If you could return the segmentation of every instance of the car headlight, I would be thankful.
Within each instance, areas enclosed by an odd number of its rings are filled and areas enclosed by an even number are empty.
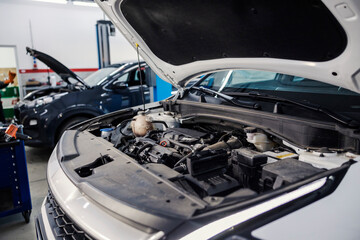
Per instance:
[[[25,105],[29,108],[31,108],[35,107],[35,103],[33,100],[32,102],[29,102]]]
[[[40,100],[36,100],[36,102],[35,106],[38,107],[44,105],[45,103],[43,99],[38,99]]]
[[[43,99],[45,104],[47,104],[53,101],[53,98],[51,97],[46,97]]]
[[[53,98],[51,97],[44,97],[44,98],[36,100],[36,102],[35,106],[38,107],[52,102],[53,100]]]

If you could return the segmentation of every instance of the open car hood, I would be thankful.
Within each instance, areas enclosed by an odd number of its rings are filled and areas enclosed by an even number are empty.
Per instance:
[[[71,84],[71,83],[68,78],[72,78],[88,88],[90,87],[84,82],[82,78],[81,78],[68,68],[64,65],[52,57],[46,54],[36,50],[26,47],[26,49],[27,53],[36,58],[45,64],[62,78],[66,83]]]
[[[163,79],[178,87],[182,86],[190,78],[207,72],[231,69],[255,69],[283,73],[317,80],[349,89],[360,93],[360,2],[356,0],[347,0],[341,1],[333,0],[313,1],[295,0],[291,1],[283,0],[265,1],[261,0],[245,1],[217,1],[206,2],[198,0],[189,1],[133,0],[95,0],[117,27],[134,47],[139,46],[139,53],[155,72]]]

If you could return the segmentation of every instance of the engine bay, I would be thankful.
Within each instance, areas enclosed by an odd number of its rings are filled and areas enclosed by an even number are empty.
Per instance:
[[[355,157],[345,152],[335,151],[326,147],[318,149],[300,149],[262,129],[251,126],[241,125],[235,128],[220,124],[202,123],[195,123],[188,118],[183,118],[178,113],[156,110],[139,111],[134,117],[121,120],[117,125],[98,129],[102,137],[113,144],[115,148],[129,156],[146,169],[165,179],[182,191],[187,193],[213,205],[225,201],[247,199],[262,193],[295,183],[315,175],[340,166]],[[105,156],[98,161],[98,166],[111,161],[111,157]],[[85,169],[74,170],[82,177]]]

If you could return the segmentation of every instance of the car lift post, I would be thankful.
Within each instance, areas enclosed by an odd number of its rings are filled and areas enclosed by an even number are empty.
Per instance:
[[[115,27],[111,21],[103,20],[98,20],[96,26],[97,43],[98,53],[98,57],[99,69],[103,68],[111,64],[110,57],[110,51],[109,36],[115,36]]]

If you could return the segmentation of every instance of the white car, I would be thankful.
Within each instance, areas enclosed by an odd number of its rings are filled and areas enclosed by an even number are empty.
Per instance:
[[[47,174],[49,194],[44,201],[36,224],[38,239],[289,239],[360,239],[360,192],[357,186],[360,181],[360,48],[360,4],[359,0],[223,1],[95,0],[156,74],[179,89],[175,95],[163,101],[118,111],[86,121],[65,132],[50,157]],[[204,75],[194,86],[184,89],[183,84],[199,75]]]

